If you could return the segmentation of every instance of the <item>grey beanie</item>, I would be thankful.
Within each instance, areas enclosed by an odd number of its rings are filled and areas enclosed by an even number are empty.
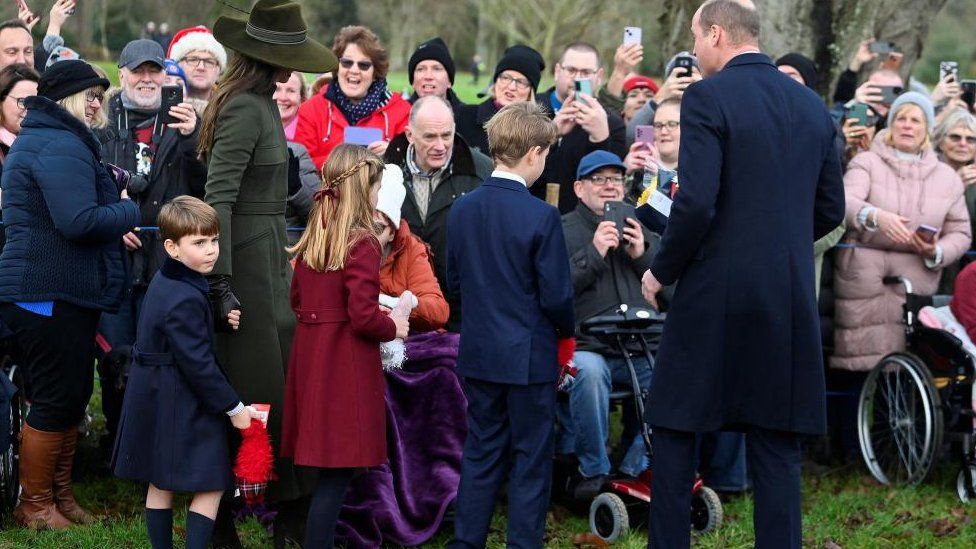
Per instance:
[[[692,59],[692,63],[694,67],[699,67],[698,63],[697,58],[692,52],[686,51],[681,51],[674,55],[670,59],[667,63],[665,68],[664,79],[668,78],[676,65],[676,60],[680,57],[689,57]]]
[[[935,115],[933,106],[929,97],[921,93],[913,91],[909,91],[898,96],[892,104],[888,113],[887,127],[892,127],[895,114],[903,104],[913,104],[918,106],[923,112],[926,118],[927,126],[927,131],[930,135],[933,132],[935,123]]]

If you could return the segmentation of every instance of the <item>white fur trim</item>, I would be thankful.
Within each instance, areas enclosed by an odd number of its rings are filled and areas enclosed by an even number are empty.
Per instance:
[[[378,195],[378,199],[376,209],[386,215],[393,223],[394,231],[399,228],[401,216],[401,210],[406,194],[403,173],[399,166],[392,164],[386,164],[382,177],[381,186]]]
[[[184,35],[178,42],[173,43],[170,47],[170,54],[172,59],[179,61],[190,52],[200,50],[212,53],[217,59],[222,71],[227,65],[227,55],[226,51],[223,47],[214,37],[210,32],[200,32],[195,32]]]

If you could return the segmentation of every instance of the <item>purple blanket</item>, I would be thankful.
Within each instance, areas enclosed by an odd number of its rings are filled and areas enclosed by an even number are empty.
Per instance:
[[[351,482],[336,532],[336,545],[354,548],[372,548],[387,544],[413,546],[426,542],[438,531],[447,508],[455,499],[460,475],[461,457],[466,430],[466,402],[460,381],[455,371],[459,334],[430,332],[411,336],[406,341],[407,360],[402,370],[387,374],[386,410],[389,465],[371,468]]]

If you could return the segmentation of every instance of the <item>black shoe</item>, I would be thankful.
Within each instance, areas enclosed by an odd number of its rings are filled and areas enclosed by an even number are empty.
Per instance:
[[[584,478],[577,483],[573,491],[573,497],[577,500],[589,500],[594,498],[602,491],[603,487],[609,479],[609,475],[599,475],[594,477]]]

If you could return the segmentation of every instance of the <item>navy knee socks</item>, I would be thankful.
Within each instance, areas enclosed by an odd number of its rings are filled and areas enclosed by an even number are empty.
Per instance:
[[[157,509],[145,508],[145,517],[148,535],[153,549],[172,549],[173,543],[172,533],[173,519],[172,509]]]
[[[188,510],[186,520],[186,541],[185,545],[186,549],[207,549],[211,540],[214,527],[215,521],[201,514]]]

